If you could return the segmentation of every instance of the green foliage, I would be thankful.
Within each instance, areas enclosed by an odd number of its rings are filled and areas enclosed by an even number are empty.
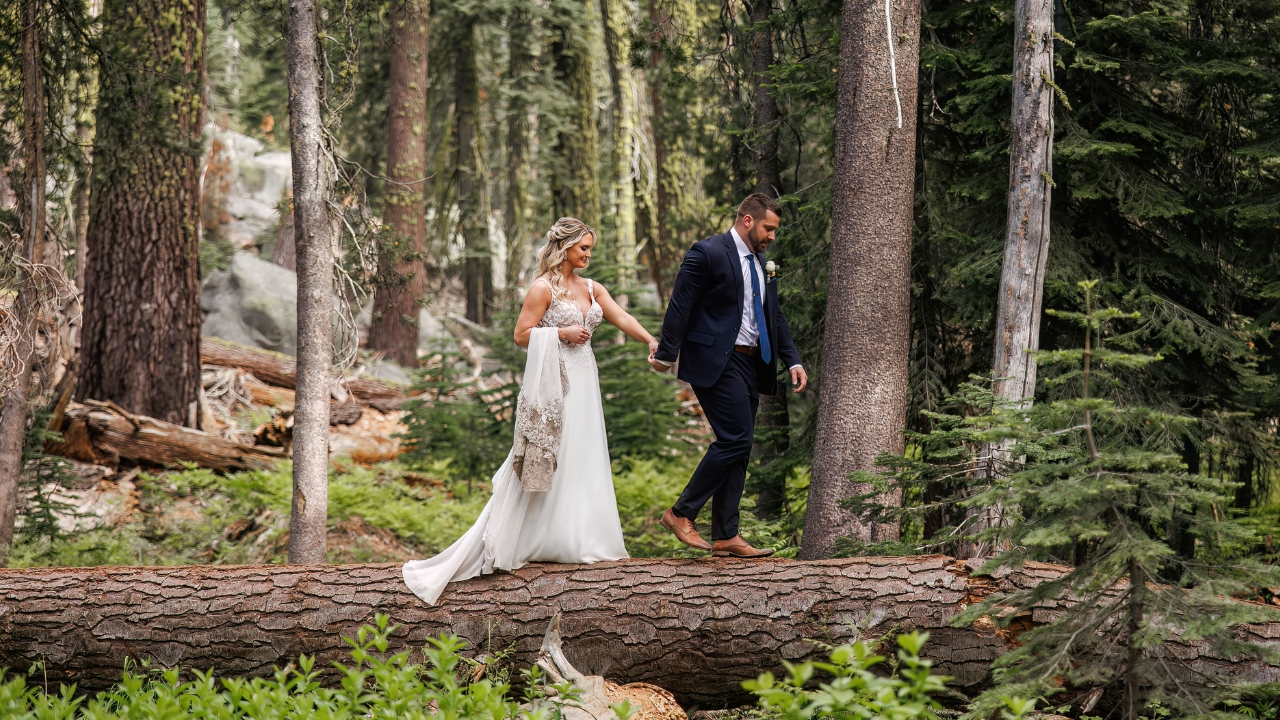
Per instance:
[[[1239,553],[1254,540],[1250,529],[1227,513],[1234,487],[1230,481],[1188,472],[1180,456],[1168,451],[1168,438],[1183,435],[1190,418],[1095,396],[1094,387],[1118,384],[1120,373],[1145,367],[1160,358],[1113,350],[1102,345],[1103,330],[1121,318],[1138,319],[1134,314],[1093,306],[1093,282],[1084,282],[1084,312],[1053,314],[1082,328],[1084,349],[1038,352],[1039,364],[1058,369],[1051,384],[1063,390],[1061,399],[1033,404],[997,402],[988,389],[970,383],[952,402],[969,407],[970,415],[933,414],[934,431],[911,436],[920,453],[915,457],[881,456],[886,474],[859,473],[853,479],[880,488],[931,488],[943,498],[936,503],[899,510],[877,510],[866,494],[848,504],[866,514],[895,517],[948,510],[952,521],[929,540],[936,547],[975,540],[996,551],[978,572],[1019,567],[1029,559],[1073,564],[1064,576],[973,605],[956,620],[964,624],[989,615],[1005,625],[1036,606],[1057,605],[1054,621],[1020,634],[1018,647],[994,662],[995,687],[978,698],[974,714],[993,712],[1004,695],[1035,697],[1114,686],[1130,694],[1132,708],[1157,702],[1181,715],[1205,714],[1241,690],[1231,678],[1189,679],[1167,642],[1201,643],[1196,651],[1272,657],[1264,648],[1236,640],[1230,630],[1239,624],[1277,618],[1277,612],[1232,598],[1280,582],[1280,569]]]
[[[450,474],[471,483],[488,481],[507,456],[513,437],[514,405],[519,388],[496,380],[484,391],[469,366],[457,351],[438,352],[427,360],[414,387],[418,397],[404,404],[406,431],[401,435],[407,450],[404,459],[417,464],[447,461]]]
[[[932,674],[932,661],[921,658],[920,653],[928,639],[928,633],[915,632],[897,636],[897,657],[887,674],[875,672],[886,661],[886,657],[874,653],[876,644],[863,641],[831,648],[828,662],[785,663],[789,676],[778,681],[771,673],[762,674],[757,680],[744,682],[743,687],[755,694],[768,716],[791,720],[808,720],[815,718],[909,719],[937,720],[940,706],[934,697],[946,691],[946,684],[951,678]],[[1034,702],[1011,700],[1007,704],[1009,720],[1022,717],[1034,707]],[[833,677],[812,689],[815,671],[821,671]]]
[[[178,669],[125,671],[120,684],[91,698],[76,695],[74,686],[62,686],[55,695],[30,684],[27,677],[11,674],[0,686],[0,714],[14,720],[105,720],[133,718],[283,718],[421,720],[436,718],[447,720],[559,720],[558,702],[570,702],[578,693],[569,685],[548,685],[537,669],[526,671],[526,708],[509,697],[511,686],[484,678],[470,682],[471,668],[461,654],[466,642],[454,636],[433,637],[421,651],[422,664],[413,662],[417,653],[408,649],[390,654],[390,640],[397,627],[388,625],[388,617],[379,614],[376,626],[364,626],[348,641],[351,664],[335,663],[340,682],[334,687],[321,686],[313,657],[304,656],[269,677],[220,679],[195,670],[189,680]]]
[[[219,564],[282,562],[284,558],[283,534],[287,531],[291,492],[291,467],[283,462],[276,469],[222,475],[203,468],[137,477],[139,507],[126,523],[51,537],[21,534],[15,543],[11,567],[52,566]],[[387,549],[376,536],[365,538],[355,531],[329,559],[336,562],[380,562],[434,554],[448,546],[470,526],[488,498],[485,492],[470,493],[437,480],[435,487],[422,483],[425,473],[408,473],[398,464],[384,464],[370,468],[338,466],[332,471],[329,484],[329,522],[332,533],[355,525],[389,533],[402,547]],[[431,474],[441,476],[436,467]]]
[[[1071,104],[1055,103],[1053,224],[1044,295],[1047,306],[1071,303],[1078,277],[1101,278],[1095,292],[1100,301],[1141,311],[1143,317],[1108,339],[1113,348],[1165,357],[1162,363],[1119,371],[1126,383],[1106,396],[1195,416],[1204,421],[1188,429],[1189,461],[1215,453],[1225,477],[1248,458],[1268,455],[1250,429],[1264,428],[1275,413],[1274,288],[1279,258],[1274,240],[1280,189],[1275,138],[1280,137],[1280,51],[1274,41],[1280,5],[1247,0],[1150,2],[1146,0],[1088,0],[1058,6],[1055,81]],[[923,15],[920,79],[920,151],[914,279],[912,374],[913,409],[941,410],[946,395],[972,374],[987,372],[1006,222],[1013,29],[1013,2],[980,3],[944,0]],[[1041,323],[1040,348],[1079,346],[1082,328],[1067,319],[1048,316]],[[1250,421],[1224,425],[1220,413],[1248,413]],[[1042,387],[1039,399],[1055,398],[1062,388]],[[931,419],[912,414],[913,426],[928,429]]]
[[[47,406],[42,406],[32,411],[24,439],[20,493],[21,497],[18,512],[20,526],[15,530],[19,542],[25,541],[53,540],[63,532],[57,520],[59,516],[74,516],[74,508],[56,497],[57,492],[69,486],[72,476],[68,470],[70,463],[61,457],[46,455],[44,451],[46,443],[61,440],[59,434],[46,430],[53,411]]]
[[[291,472],[287,462],[273,470],[222,474],[201,468],[137,476],[139,506],[126,523],[72,532],[46,534],[24,529],[15,541],[11,567],[276,563],[284,561],[284,544],[291,494]],[[329,486],[329,526],[334,539],[331,562],[385,562],[433,555],[448,546],[471,526],[489,496],[487,480],[468,489],[463,478],[453,475],[450,461],[442,460],[428,466],[387,463],[365,468],[338,460],[331,474]],[[657,522],[692,474],[699,457],[688,454],[672,457],[625,458],[614,462],[614,485],[627,550],[632,557],[702,557],[684,547]],[[748,496],[742,506],[742,535],[754,545],[779,548],[782,557],[794,557],[798,549],[797,527],[787,519],[763,521],[753,515],[753,501]],[[798,469],[787,482],[793,503],[802,506],[808,475]],[[66,517],[66,508],[57,507],[58,516]],[[708,523],[709,508],[701,519]]]

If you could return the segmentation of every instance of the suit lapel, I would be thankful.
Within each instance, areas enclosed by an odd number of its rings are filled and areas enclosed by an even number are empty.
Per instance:
[[[739,254],[731,232],[723,234],[725,251],[730,261],[731,273],[735,280],[735,285],[737,290],[736,299],[739,311],[739,317],[744,311],[743,307],[745,292],[744,279]]]

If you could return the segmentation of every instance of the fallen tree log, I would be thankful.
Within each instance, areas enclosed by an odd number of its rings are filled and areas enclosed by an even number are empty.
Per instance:
[[[296,383],[296,360],[292,356],[243,345],[208,336],[201,336],[200,350],[202,363],[216,366],[240,368],[253,374],[255,378],[271,385],[294,390]],[[345,385],[358,402],[375,405],[382,412],[394,407],[397,402],[406,399],[408,388],[397,384],[366,377],[354,377],[346,380]]]
[[[972,691],[987,681],[990,663],[1014,638],[990,625],[955,629],[947,624],[965,605],[992,593],[1058,576],[1063,569],[1036,563],[1000,579],[971,578],[965,564],[944,556],[901,558],[858,558],[817,562],[653,559],[622,561],[589,566],[542,564],[451,585],[436,607],[425,605],[402,584],[400,565],[83,568],[0,570],[0,665],[20,670],[43,661],[50,682],[75,682],[88,691],[116,682],[126,658],[235,675],[264,674],[304,653],[316,655],[318,670],[347,659],[346,637],[383,612],[397,625],[394,647],[421,647],[427,637],[453,632],[481,651],[515,649],[514,662],[528,664],[537,657],[550,618],[561,611],[565,654],[576,669],[620,683],[648,682],[671,691],[682,703],[721,706],[746,700],[740,681],[818,653],[811,640],[832,643],[916,628],[932,633],[925,653],[959,690]],[[1213,657],[1205,647],[1182,647],[1195,670],[1250,680],[1280,679],[1276,669],[1253,661]],[[1280,637],[1280,623],[1247,629],[1253,639]]]
[[[192,462],[204,467],[225,471],[270,467],[287,456],[283,448],[243,444],[209,433],[168,423],[144,416],[130,414],[111,403],[89,400],[82,404],[72,403],[67,407],[63,424],[63,440],[46,448],[48,453],[101,465],[116,466],[122,457],[138,463],[163,467],[183,462]]]

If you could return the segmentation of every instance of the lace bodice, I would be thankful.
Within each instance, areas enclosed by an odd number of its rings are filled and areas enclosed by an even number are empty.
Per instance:
[[[587,279],[588,287],[591,303],[590,307],[584,316],[578,302],[571,297],[567,299],[556,299],[553,288],[553,299],[538,327],[566,327],[580,324],[591,334],[603,320],[603,310],[594,297],[594,281]],[[590,342],[582,344],[572,344],[561,339],[561,352],[566,361],[578,365],[594,367],[595,361]],[[540,278],[544,282],[550,282]]]

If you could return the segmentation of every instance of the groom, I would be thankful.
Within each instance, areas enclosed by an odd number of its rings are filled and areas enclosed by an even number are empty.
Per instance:
[[[665,371],[680,357],[678,377],[691,385],[717,437],[674,506],[666,511],[660,522],[685,544],[721,557],[758,558],[770,556],[774,550],[754,548],[739,535],[739,506],[754,435],[754,426],[760,393],[776,394],[778,360],[788,367],[795,393],[803,390],[808,381],[786,319],[779,308],[776,281],[766,276],[764,253],[780,224],[780,206],[766,194],[755,193],[740,203],[732,230],[694,244],[682,262],[663,323],[658,350],[648,359],[655,370]],[[709,499],[712,503],[712,544],[708,544],[698,533],[693,521]]]

